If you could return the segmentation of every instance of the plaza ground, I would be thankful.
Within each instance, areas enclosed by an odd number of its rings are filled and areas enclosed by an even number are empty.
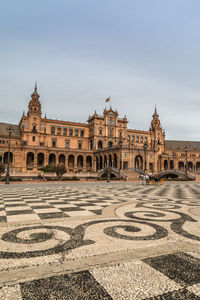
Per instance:
[[[0,281],[0,300],[22,300],[95,299],[133,300],[184,299],[200,299],[200,182],[172,182],[154,186],[144,186],[140,183],[126,183],[122,182],[106,183],[85,183],[35,183],[0,185],[0,268],[1,272]]]

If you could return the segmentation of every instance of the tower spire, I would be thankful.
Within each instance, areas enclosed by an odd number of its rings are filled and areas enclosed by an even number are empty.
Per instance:
[[[35,92],[37,92],[37,80],[35,83]]]

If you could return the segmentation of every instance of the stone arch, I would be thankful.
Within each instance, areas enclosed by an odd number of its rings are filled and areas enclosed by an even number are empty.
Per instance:
[[[164,170],[168,169],[168,160],[164,160]]]
[[[49,156],[49,164],[55,166],[56,164],[56,158],[55,154],[51,153]]]
[[[103,167],[103,159],[101,155],[100,156],[100,169],[104,168]]]
[[[180,170],[184,170],[184,162],[180,161],[178,164],[178,169]]]
[[[27,153],[26,162],[26,166],[28,167],[32,167],[33,169],[34,165],[34,153],[33,152],[29,152]]]
[[[43,167],[44,165],[44,153],[38,153],[37,158],[37,166],[39,167]]]
[[[4,164],[8,164],[8,152],[5,152],[3,158],[3,162]],[[9,163],[12,164],[13,162],[13,154],[14,153],[10,152]]]
[[[68,157],[68,165],[69,169],[74,169],[74,155],[70,154]]]
[[[116,168],[118,167],[118,157],[116,153],[114,153],[114,163],[113,167]]]
[[[200,171],[200,162],[197,162],[196,165],[196,170],[199,171]]]
[[[137,155],[135,158],[135,168],[138,169],[143,169],[143,157],[141,155]]]
[[[107,155],[104,155],[104,168],[108,167],[107,166]]]
[[[92,167],[92,157],[91,156],[87,156],[86,159],[86,167],[87,169],[91,169]]]
[[[61,164],[65,165],[65,155],[64,154],[60,154],[59,157],[59,164]]]
[[[112,154],[109,154],[109,167],[112,167]]]
[[[193,168],[193,163],[191,162],[186,163],[188,164],[187,168],[188,170],[192,170]]]
[[[174,161],[172,160],[170,160],[170,169],[174,169]]]
[[[84,159],[82,155],[79,155],[77,158],[77,165],[78,169],[82,169],[83,167],[83,161]]]
[[[99,170],[99,159],[97,155],[96,160],[96,170]]]

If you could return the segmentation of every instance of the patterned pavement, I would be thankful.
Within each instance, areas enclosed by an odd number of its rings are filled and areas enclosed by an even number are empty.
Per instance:
[[[169,299],[200,299],[200,184],[194,183],[166,183],[161,186],[144,186],[140,183],[88,183],[54,184],[26,184],[6,186],[0,186],[0,269],[1,273],[0,282],[0,299],[24,300],[33,299],[78,299],[148,300]]]

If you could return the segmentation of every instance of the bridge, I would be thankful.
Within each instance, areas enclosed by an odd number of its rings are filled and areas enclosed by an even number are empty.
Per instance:
[[[184,170],[170,169],[164,169],[166,170],[159,171],[157,174],[160,178],[168,175],[177,175],[175,176],[180,177],[184,179],[185,179],[186,175],[186,174]],[[188,170],[187,174],[187,178],[192,179],[190,180],[195,180],[195,176],[193,176]]]
[[[125,172],[124,171],[117,168],[111,167],[107,167],[109,168],[104,168],[99,170],[98,172],[98,176],[101,178],[107,178],[108,176],[108,172],[110,172],[110,177],[113,178],[113,177],[115,178],[127,180],[127,176]]]

